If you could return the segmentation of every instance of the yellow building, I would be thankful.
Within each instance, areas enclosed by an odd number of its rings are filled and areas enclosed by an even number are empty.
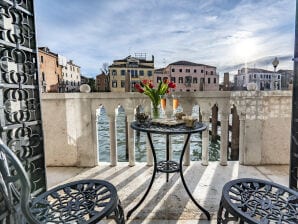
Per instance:
[[[109,66],[110,84],[110,88],[111,92],[130,92],[135,91],[134,87],[136,83],[140,82],[141,80],[148,79],[153,81],[154,65],[154,55],[151,60],[146,60],[146,54],[139,53],[134,56],[136,57],[129,56],[121,60],[114,60],[112,65]]]

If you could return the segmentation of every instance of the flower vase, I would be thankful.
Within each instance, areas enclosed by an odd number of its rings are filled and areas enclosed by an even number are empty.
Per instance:
[[[152,104],[151,102],[151,115],[153,119],[157,119],[160,118],[160,104]]]

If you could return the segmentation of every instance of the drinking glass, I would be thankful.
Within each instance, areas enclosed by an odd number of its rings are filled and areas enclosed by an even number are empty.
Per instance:
[[[165,111],[166,107],[166,96],[165,95],[161,95],[160,98],[161,98],[161,102],[160,100],[162,110]]]
[[[175,95],[173,95],[173,111],[175,111],[179,105],[179,97]]]

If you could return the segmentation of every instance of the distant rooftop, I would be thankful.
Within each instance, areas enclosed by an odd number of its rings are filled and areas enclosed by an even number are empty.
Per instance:
[[[240,72],[243,74],[244,73],[274,73],[274,71],[267,70],[258,68],[241,68]]]
[[[134,59],[137,60],[142,63],[143,62],[154,62],[154,57],[152,54],[152,59],[150,60],[146,58],[146,55],[145,57],[142,55],[136,55],[136,57],[131,56],[132,55],[127,56],[126,58],[117,60],[114,60],[114,62],[126,62],[131,59],[134,60]]]
[[[58,57],[58,54],[55,53],[51,51],[50,50],[48,47],[38,47],[38,50],[50,55],[57,57]]]
[[[175,62],[168,65],[179,65],[194,66],[203,66],[215,68],[217,67],[213,66],[202,64],[195,63],[187,61],[179,61]]]

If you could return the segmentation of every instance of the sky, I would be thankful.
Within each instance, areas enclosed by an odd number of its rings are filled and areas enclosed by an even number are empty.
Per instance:
[[[82,75],[93,77],[101,73],[103,63],[113,64],[113,60],[118,60],[137,53],[146,53],[149,60],[154,54],[155,68],[160,68],[176,61],[183,60],[215,66],[221,76],[225,71],[233,74],[244,66],[273,70],[272,61],[276,56],[280,60],[277,69],[293,69],[295,10],[295,0],[289,0],[154,0],[35,0],[35,15],[38,47],[48,46],[51,51],[67,57],[68,60],[73,60],[75,64],[80,65]]]

